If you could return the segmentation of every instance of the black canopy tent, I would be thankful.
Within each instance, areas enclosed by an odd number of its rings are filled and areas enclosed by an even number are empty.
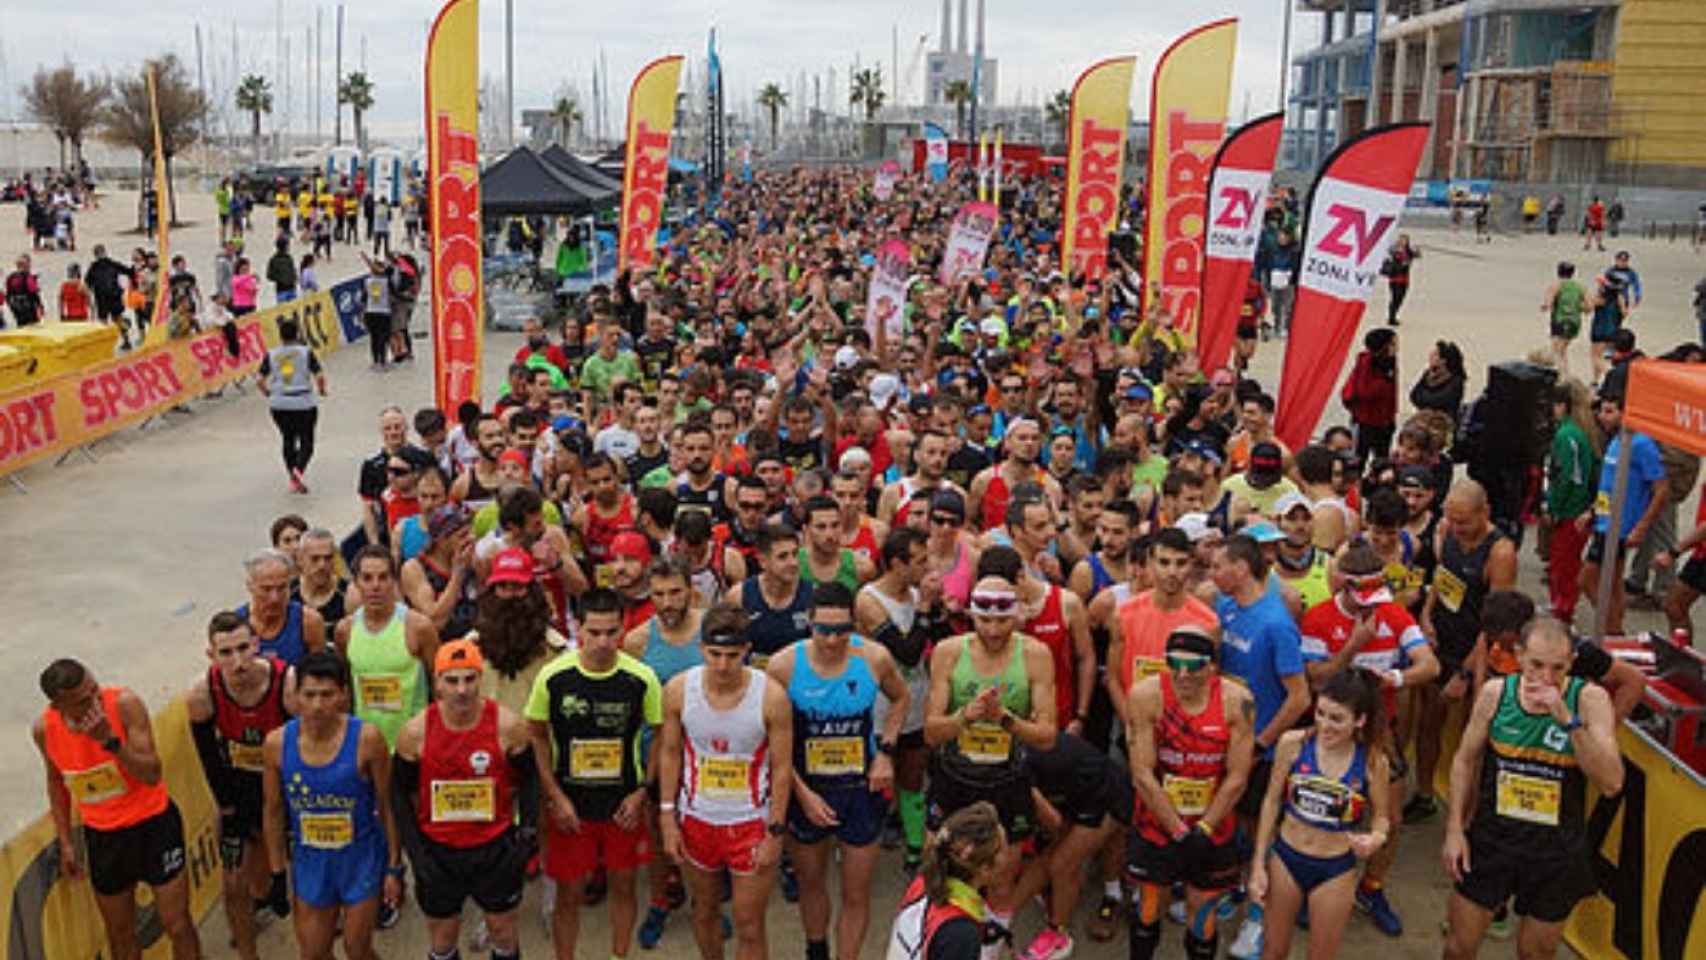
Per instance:
[[[609,176],[598,168],[577,158],[559,145],[553,144],[540,153],[540,157],[548,164],[556,168],[573,179],[610,193],[611,202],[619,199],[622,188],[622,181],[619,169],[616,176]]]
[[[520,146],[481,173],[481,211],[485,217],[542,214],[585,215],[615,199],[609,192],[570,176],[548,163],[528,147]]]

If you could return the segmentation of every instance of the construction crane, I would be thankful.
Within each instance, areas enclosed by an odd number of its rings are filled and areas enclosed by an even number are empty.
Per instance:
[[[925,99],[923,85],[919,78],[920,71],[929,38],[929,34],[920,34],[915,48],[911,56],[904,74],[905,93],[911,93],[917,90],[917,103],[922,104]]]

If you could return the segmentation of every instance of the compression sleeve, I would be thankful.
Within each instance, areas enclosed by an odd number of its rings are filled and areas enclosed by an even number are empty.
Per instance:
[[[209,786],[218,806],[222,808],[235,807],[237,800],[237,791],[231,775],[230,767],[219,746],[219,739],[213,717],[206,720],[191,723],[192,737]]]
[[[392,787],[391,792],[393,812],[402,845],[414,860],[418,861],[422,857],[423,846],[416,805],[420,779],[420,764],[418,760],[411,760],[399,755],[393,757]]]
[[[523,829],[538,829],[541,803],[541,785],[537,783],[537,772],[531,742],[518,751],[508,754],[507,759],[516,778],[515,791],[519,808],[520,824]]]

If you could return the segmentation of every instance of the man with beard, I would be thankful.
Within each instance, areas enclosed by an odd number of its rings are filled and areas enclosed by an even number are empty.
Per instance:
[[[924,429],[917,435],[912,452],[914,473],[886,486],[882,493],[877,510],[877,517],[880,522],[903,527],[915,493],[922,489],[932,492],[936,489],[944,486],[964,495],[964,489],[946,478],[949,459],[949,436],[934,429]]]
[[[1099,445],[1095,434],[1097,427],[1084,407],[1081,387],[1077,380],[1069,376],[1055,382],[1053,390],[1051,435],[1063,428],[1072,437],[1074,444],[1073,466],[1080,471],[1088,471],[1093,468],[1097,450]]]
[[[1096,542],[1097,524],[1107,501],[1101,480],[1089,474],[1077,474],[1064,484],[1067,490],[1067,524],[1059,532],[1056,549],[1057,564],[1063,575],[1074,571],[1092,552]],[[1066,581],[1069,577],[1061,576],[1060,581]]]
[[[428,549],[401,565],[400,583],[403,595],[413,609],[428,616],[442,641],[458,640],[473,629],[477,610],[477,586],[473,578],[474,545],[467,513],[458,506],[448,505],[436,510],[428,520]]]
[[[1168,527],[1156,534],[1148,552],[1148,568],[1152,588],[1137,594],[1117,607],[1117,626],[1110,640],[1107,656],[1106,687],[1123,726],[1129,729],[1131,718],[1127,711],[1130,691],[1138,681],[1165,672],[1166,641],[1174,631],[1191,625],[1218,638],[1219,624],[1214,609],[1190,593],[1190,579],[1196,548],[1184,530]]]
[[[842,545],[841,507],[832,497],[820,494],[805,501],[802,510],[805,522],[806,544],[800,551],[801,578],[809,584],[834,581],[840,582],[852,592],[875,575],[875,565]]]
[[[1088,553],[1072,569],[1068,582],[1070,588],[1088,606],[1103,589],[1128,579],[1128,552],[1133,536],[1137,533],[1138,517],[1136,505],[1128,500],[1113,500],[1101,505],[1094,520],[1094,543],[1099,548]]]
[[[893,758],[896,799],[906,843],[904,869],[915,870],[921,862],[924,836],[924,779],[927,755],[923,741],[924,703],[928,696],[929,680],[923,653],[943,630],[942,577],[929,575],[929,551],[927,537],[908,527],[891,532],[883,544],[884,574],[861,588],[854,603],[854,619],[860,633],[886,646],[909,689],[908,711],[899,728],[898,744]],[[876,706],[877,723],[881,725],[895,703],[886,697]]]
[[[235,947],[242,960],[258,960],[254,903],[266,891],[264,901],[281,917],[289,914],[290,904],[284,874],[270,874],[262,840],[263,799],[261,790],[262,748],[267,734],[284,724],[294,712],[294,674],[280,661],[261,656],[247,621],[232,611],[220,611],[209,621],[207,651],[210,666],[185,696],[187,712],[199,759],[220,813],[219,849],[224,872],[222,896]]]
[[[1023,564],[1019,552],[1010,547],[994,546],[979,555],[978,576],[997,576],[1012,582],[1021,604],[1021,633],[1045,644],[1054,663],[1056,730],[1082,737],[1096,676],[1096,663],[1085,606],[1076,594],[1056,584],[1039,578]],[[1015,507],[1023,503],[1030,520],[1041,514],[1041,505],[1031,501],[1015,501]]]
[[[493,501],[502,485],[498,460],[509,446],[503,425],[497,417],[483,412],[474,423],[473,435],[479,456],[470,469],[464,471],[455,480],[450,492],[450,499],[466,506],[470,511],[477,511]]]
[[[648,572],[653,556],[651,541],[643,532],[629,531],[616,535],[611,547],[612,586],[624,600],[624,632],[629,631],[648,621],[656,613],[650,597]],[[645,491],[659,493],[667,497],[667,491]],[[641,496],[642,509],[645,504],[645,497]]]
[[[1004,523],[1013,489],[1021,484],[1030,483],[1042,486],[1051,503],[1060,504],[1064,498],[1059,483],[1037,465],[1043,436],[1036,421],[1026,418],[1018,418],[1009,425],[1003,442],[1008,457],[1002,462],[979,473],[973,480],[968,495],[969,515],[981,520],[981,529],[992,530]]]
[[[1328,600],[1333,592],[1332,582],[1333,558],[1330,552],[1315,546],[1311,539],[1314,527],[1314,508],[1302,494],[1291,492],[1279,498],[1274,506],[1273,515],[1284,538],[1277,542],[1274,558],[1274,572],[1283,583],[1297,592],[1304,611]]]
[[[481,540],[476,547],[476,563],[489,573],[496,554],[507,548],[516,547],[527,551],[534,560],[534,573],[552,606],[553,624],[561,632],[568,633],[569,598],[585,592],[587,584],[578,564],[566,562],[572,555],[572,549],[561,527],[546,523],[546,503],[537,491],[528,486],[511,486],[504,489],[499,499],[499,530]]]
[[[751,644],[750,664],[761,671],[767,667],[769,658],[793,643],[810,636],[808,611],[812,589],[800,578],[799,535],[791,528],[778,524],[767,524],[757,531],[754,554],[758,574],[730,588],[724,599],[727,604],[741,607],[749,618],[748,637]]]
[[[392,797],[397,828],[417,878],[417,900],[426,919],[430,958],[456,957],[463,905],[470,896],[480,908],[495,960],[519,960],[517,912],[525,892],[525,865],[533,852],[538,813],[534,783],[536,767],[528,728],[518,714],[481,694],[484,660],[477,645],[460,639],[439,649],[435,657],[434,702],[403,725],[395,749]]]
[[[409,609],[399,598],[393,560],[388,552],[370,545],[357,554],[354,570],[363,605],[338,625],[336,639],[338,649],[350,666],[352,685],[352,712],[384,733],[387,743],[393,746],[403,724],[425,706],[428,698],[427,682],[439,643],[433,624],[424,614]]]
[[[765,524],[769,502],[767,489],[763,481],[751,474],[744,474],[736,478],[733,517],[729,522],[717,524],[712,531],[713,542],[718,549],[731,549],[739,553],[748,572],[756,570],[759,551],[758,537]]]
[[[507,551],[519,559],[506,561],[506,576],[486,583],[479,597],[475,628],[463,638],[478,644],[488,669],[482,675],[482,693],[514,711],[524,710],[534,682],[541,669],[568,647],[568,639],[551,625],[551,609],[534,575],[532,556],[518,549]]]
[[[294,666],[307,653],[324,649],[326,641],[326,625],[318,611],[290,598],[290,580],[294,565],[284,553],[268,548],[253,555],[244,562],[250,602],[237,607],[236,613],[248,622],[259,644],[260,653]]]
[[[654,735],[661,718],[661,688],[652,670],[620,649],[622,601],[613,591],[600,588],[589,592],[584,600],[579,649],[554,660],[535,680],[526,711],[545,803],[546,869],[558,885],[550,917],[557,957],[572,959],[589,878],[597,871],[607,871],[610,896],[611,957],[625,957],[628,952],[636,915],[635,870],[653,859],[645,822],[647,774],[652,767],[641,742]]]
[[[623,531],[634,529],[636,522],[637,502],[633,496],[622,490],[615,462],[609,454],[596,453],[584,462],[584,478],[593,496],[572,513],[569,522],[571,530],[578,534],[586,552],[586,559],[591,564],[592,581],[595,586],[607,587],[611,584],[610,546],[616,536]]]
[[[343,619],[348,611],[359,604],[359,596],[348,579],[338,575],[336,570],[337,542],[335,535],[325,528],[314,528],[302,533],[296,552],[299,575],[292,585],[290,600],[319,613],[323,623],[336,624]]]
[[[681,432],[681,452],[684,458],[684,471],[677,479],[674,489],[678,510],[689,511],[701,511],[710,514],[713,522],[725,522],[730,518],[726,500],[728,481],[726,475],[712,472],[713,434],[708,422],[696,419],[688,422]]]
[[[766,511],[768,516],[775,517],[784,513],[788,508],[788,502],[791,479],[789,466],[779,451],[773,451],[768,453],[758,455],[754,462],[754,473],[764,484],[768,500]]]

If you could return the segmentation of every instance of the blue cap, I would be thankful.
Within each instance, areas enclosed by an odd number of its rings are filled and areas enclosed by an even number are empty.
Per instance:
[[[1205,441],[1199,438],[1186,442],[1183,448],[1184,452],[1194,454],[1206,460],[1210,460],[1218,465],[1224,461],[1221,454]]]
[[[1260,544],[1276,542],[1284,539],[1285,535],[1272,523],[1267,521],[1260,521],[1249,524],[1239,532],[1250,537]]]
[[[567,415],[562,415],[553,419],[551,429],[554,434],[566,430],[577,430],[582,429],[585,427],[580,420],[574,417]]]
[[[1127,400],[1152,400],[1153,396],[1153,392],[1147,384],[1141,383],[1137,383],[1126,388],[1121,397]]]

